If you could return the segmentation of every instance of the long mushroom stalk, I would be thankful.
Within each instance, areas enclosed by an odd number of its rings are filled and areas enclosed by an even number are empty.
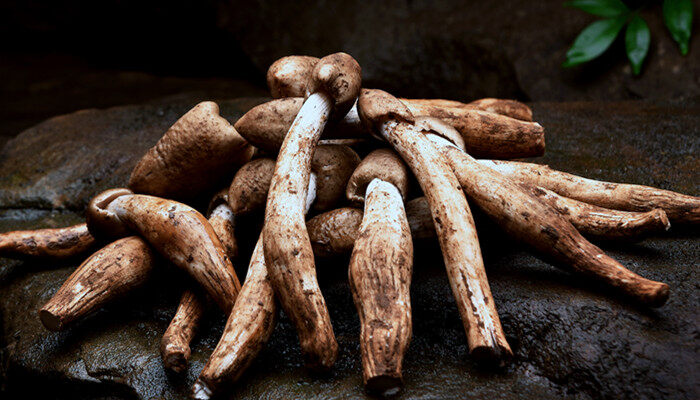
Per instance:
[[[22,231],[14,231],[0,234],[0,257],[15,258],[19,259],[32,257],[58,259],[68,258],[79,255],[93,248],[96,242],[94,238],[89,232],[86,224],[78,224],[71,227],[42,229]]]
[[[341,117],[351,107],[357,96],[360,86],[360,67],[353,58],[344,53],[336,53],[320,60],[314,68],[309,95],[294,121],[281,147],[269,192],[263,231],[266,265],[278,299],[297,330],[306,364],[311,368],[322,369],[330,368],[336,360],[338,348],[326,305],[317,282],[313,254],[304,220],[304,200],[306,196],[312,156],[323,129],[334,107],[336,115]]]
[[[215,392],[219,391],[228,384],[235,382],[248,367],[268,340],[275,326],[277,311],[273,288],[269,279],[263,249],[263,238],[261,234],[255,247],[243,286],[227,321],[224,333],[194,385],[192,391],[192,396],[196,399],[209,399]]]
[[[635,212],[615,210],[594,205],[559,195],[549,190],[539,187],[532,187],[525,185],[531,193],[546,202],[568,220],[579,232],[588,237],[603,240],[639,241],[651,236],[667,231],[671,225],[665,212],[661,209],[655,209],[644,212]]]
[[[555,259],[559,266],[603,282],[641,303],[651,306],[659,306],[665,303],[669,294],[668,285],[646,279],[630,271],[581,236],[574,226],[549,205],[530,193],[522,186],[501,174],[479,163],[447,140],[438,135],[429,133],[428,137],[436,144],[454,171],[462,188],[477,205],[511,235],[533,247],[538,251]]]
[[[69,277],[49,301],[39,310],[39,316],[42,323],[46,328],[52,331],[59,331],[64,329],[73,322],[87,315],[113,300],[144,284],[151,275],[154,265],[154,256],[147,243],[137,236],[130,236],[116,241],[99,250],[82,263]]]
[[[603,207],[621,210],[634,211],[650,211],[657,208],[665,211],[671,223],[686,224],[700,224],[700,197],[687,195],[667,190],[641,185],[598,181],[555,170],[543,165],[530,163],[509,161],[479,160],[479,162],[517,181],[544,188],[567,197]]]
[[[274,327],[277,307],[263,252],[263,239],[261,234],[253,253],[246,279],[225,327],[221,338],[193,389],[194,398],[206,399],[219,390],[227,383],[235,382],[247,368],[267,341]],[[304,203],[304,215],[310,208],[325,209],[339,201],[344,195],[347,182],[360,160],[358,155],[348,147],[337,145],[323,145],[318,147],[311,162],[311,171],[307,193]],[[234,198],[238,199],[234,203],[245,209],[254,209],[258,206],[245,207],[241,201],[240,179],[234,178],[229,193],[229,203]],[[269,182],[271,178],[265,178],[269,168],[260,167],[245,169],[260,182]],[[246,198],[260,201],[265,197],[254,195]],[[264,185],[256,184],[256,192],[262,192]]]
[[[206,301],[198,294],[193,291],[188,289],[183,292],[175,314],[164,334],[161,340],[160,351],[165,368],[179,374],[186,370],[191,351],[190,345],[198,329],[201,320],[206,310]]]
[[[152,245],[159,253],[176,266],[188,272],[210,296],[225,313],[229,312],[240,289],[240,284],[232,265],[213,229],[204,216],[192,208],[184,204],[152,196],[134,194],[126,189],[112,189],[99,194],[91,201],[86,215],[89,229],[95,235],[129,231],[136,232]]]
[[[487,280],[475,227],[466,199],[453,172],[433,145],[413,124],[414,118],[402,102],[385,92],[364,89],[358,101],[358,111],[363,123],[376,130],[399,154],[414,173],[428,201],[445,262],[449,280],[467,336],[470,353],[477,359],[497,362],[512,355],[499,319]]]
[[[348,183],[347,195],[349,199],[364,199],[364,214],[352,253],[348,271],[351,291],[359,316],[361,329],[360,342],[365,387],[372,392],[391,394],[398,392],[402,384],[402,368],[403,358],[410,342],[412,331],[410,291],[413,257],[413,246],[403,201],[407,193],[408,171],[402,161],[391,149],[379,149],[369,154],[360,164]]]
[[[206,311],[207,301],[203,295],[188,289],[184,291],[175,314],[162,338],[160,350],[165,368],[177,373],[182,373],[186,368],[191,352],[190,345],[196,334],[202,318]],[[234,231],[235,222],[233,213],[228,203],[228,188],[217,193],[210,202],[209,209],[209,223],[222,244],[227,255],[230,260],[235,260],[238,255],[238,247]]]

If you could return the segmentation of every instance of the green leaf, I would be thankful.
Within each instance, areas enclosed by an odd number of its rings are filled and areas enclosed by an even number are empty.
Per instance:
[[[681,54],[685,55],[688,53],[693,15],[693,5],[691,0],[664,0],[663,7],[664,20],[667,27],[670,32],[672,37],[678,44],[680,48]]]
[[[572,0],[565,3],[566,6],[577,8],[591,14],[607,18],[616,17],[628,12],[630,11],[621,0]]]
[[[648,52],[650,41],[650,32],[647,24],[639,15],[635,15],[628,24],[625,36],[625,42],[627,55],[632,67],[634,75],[638,75],[640,73],[642,64]]]
[[[565,62],[561,65],[564,67],[572,67],[588,61],[597,57],[603,53],[611,44],[626,22],[626,16],[621,16],[613,19],[605,19],[594,22],[584,29],[575,40],[572,46],[567,52]]]

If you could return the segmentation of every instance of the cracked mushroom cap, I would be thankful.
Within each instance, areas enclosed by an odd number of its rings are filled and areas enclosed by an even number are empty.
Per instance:
[[[360,203],[364,202],[367,187],[372,180],[376,178],[393,184],[399,191],[403,199],[406,199],[408,187],[409,175],[408,169],[399,156],[392,149],[386,148],[374,150],[366,156],[355,170],[349,180],[346,189],[346,195],[349,200],[355,203]]]
[[[128,187],[135,192],[173,199],[186,199],[211,189],[232,172],[233,168],[250,160],[254,149],[234,128],[226,119],[219,115],[219,107],[215,102],[206,101],[198,104],[173,124],[163,136],[141,159],[132,172]]]
[[[313,70],[312,75],[307,88],[306,97],[318,92],[327,94],[332,98],[334,103],[332,115],[337,119],[343,118],[351,108],[355,102],[360,93],[361,87],[361,67],[353,57],[345,53],[339,52],[324,57],[318,61]]]
[[[228,202],[232,210],[235,215],[242,215],[264,210],[266,204],[269,189],[274,172],[276,161],[269,158],[259,158],[248,163],[241,167],[235,176],[228,190]]]
[[[360,158],[354,150],[347,146],[343,145],[319,145],[316,149],[311,164],[311,171],[316,174],[316,198],[313,204],[314,210],[326,210],[336,205],[343,198],[348,180],[360,163]]]
[[[292,55],[280,58],[273,63],[268,69],[266,78],[269,89],[273,98],[298,97],[305,97],[308,83],[311,79],[312,73],[319,60],[317,57]]]
[[[357,106],[358,113],[363,125],[371,132],[378,137],[382,137],[378,133],[382,124],[389,120],[397,120],[412,123],[416,122],[414,117],[405,104],[398,99],[387,92],[376,89],[362,89]]]
[[[112,211],[108,210],[108,206],[112,201],[121,196],[134,194],[131,190],[124,188],[116,188],[107,190],[95,196],[90,202],[86,210],[86,221],[89,232],[96,238],[119,238],[129,235],[129,230]]]

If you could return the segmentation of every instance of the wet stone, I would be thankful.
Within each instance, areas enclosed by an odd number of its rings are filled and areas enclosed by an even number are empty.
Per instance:
[[[464,331],[448,284],[436,241],[416,243],[412,296],[414,333],[404,364],[405,387],[396,399],[472,398],[477,399],[692,399],[700,397],[699,363],[697,346],[698,282],[696,270],[700,252],[697,229],[674,227],[668,234],[636,244],[604,245],[605,250],[632,270],[648,278],[668,283],[672,289],[668,303],[657,310],[638,307],[598,285],[555,268],[493,231],[480,235],[487,272],[504,328],[515,355],[509,366],[499,370],[481,370],[470,360]],[[59,334],[43,329],[36,314],[81,260],[56,261],[0,261],[0,309],[1,383],[10,398],[40,396],[55,398],[185,398],[223,330],[224,317],[214,309],[194,344],[190,366],[183,376],[165,373],[158,350],[160,339],[176,307],[182,286],[181,276],[162,265],[152,283]],[[700,196],[700,102],[652,102],[630,101],[614,103],[534,103],[534,114],[547,130],[547,155],[539,161],[564,170],[596,178],[655,185]],[[3,154],[3,169],[22,163],[20,149],[43,148],[58,140],[56,160],[64,160],[27,175],[27,179],[13,185],[3,173],[0,218],[0,231],[67,225],[81,221],[81,208],[89,194],[125,179],[135,158],[124,158],[125,166],[115,162],[138,146],[148,147],[189,106],[160,104],[85,111],[52,119],[21,134]],[[339,360],[331,373],[316,376],[303,368],[296,335],[288,319],[282,316],[269,344],[238,383],[231,388],[224,398],[363,398],[358,321],[347,282],[347,258],[318,262],[319,280],[328,304],[340,348]],[[84,154],[98,148],[102,157],[93,158],[91,168],[71,166],[70,150]],[[116,175],[86,181],[79,189],[66,183],[84,174],[108,170],[111,162]],[[224,115],[230,118],[259,100],[243,99],[223,102]],[[242,232],[247,247],[253,247],[256,230]],[[66,210],[48,209],[60,198]],[[85,134],[79,126],[98,127]],[[246,268],[236,265],[241,277]],[[163,115],[149,115],[160,109]]]

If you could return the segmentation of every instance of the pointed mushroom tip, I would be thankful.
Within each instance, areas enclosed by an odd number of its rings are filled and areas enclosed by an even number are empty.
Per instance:
[[[207,400],[211,398],[212,392],[210,388],[202,381],[199,378],[193,385],[191,398],[197,400]]]

